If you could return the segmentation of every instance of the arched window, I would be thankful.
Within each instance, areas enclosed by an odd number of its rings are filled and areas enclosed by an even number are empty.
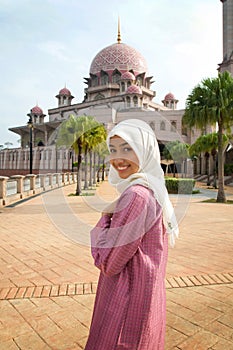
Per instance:
[[[142,84],[142,77],[137,77],[137,78],[136,82],[138,86],[141,86]]]
[[[138,107],[138,98],[139,97],[135,96],[133,98],[133,103],[134,107]]]
[[[117,70],[115,70],[112,75],[112,83],[119,83],[120,79],[121,79],[121,75],[119,71]]]
[[[165,130],[166,128],[165,122],[163,121],[161,121],[160,124],[160,130]]]
[[[92,75],[91,80],[91,86],[93,87],[98,86],[98,77],[96,75]]]
[[[128,95],[126,98],[126,103],[127,107],[130,107],[130,97]]]
[[[150,126],[154,132],[155,129],[155,123],[154,122],[150,122]]]
[[[103,71],[101,71],[100,79],[100,83],[101,85],[105,85],[109,83],[109,78],[107,73]]]
[[[125,83],[123,82],[121,82],[121,91],[124,92],[125,90]]]
[[[187,128],[188,127],[182,127],[182,135],[188,136],[187,135],[188,133]]]
[[[172,121],[171,124],[171,131],[174,132],[176,131],[177,124],[176,121]]]

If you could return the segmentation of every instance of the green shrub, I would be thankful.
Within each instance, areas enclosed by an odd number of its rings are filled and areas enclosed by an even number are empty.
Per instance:
[[[224,175],[227,176],[232,175],[233,173],[233,164],[225,164],[224,167]]]
[[[193,179],[187,178],[170,178],[166,177],[165,179],[165,183],[168,191],[168,193],[175,194],[191,194],[195,185],[195,180]]]

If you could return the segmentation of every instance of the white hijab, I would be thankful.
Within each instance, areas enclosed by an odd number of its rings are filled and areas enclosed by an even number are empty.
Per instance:
[[[136,184],[140,184],[151,189],[153,192],[156,199],[161,206],[163,211],[163,221],[168,234],[170,235],[170,242],[171,246],[174,246],[176,237],[178,237],[179,231],[174,209],[170,201],[167,190],[165,185],[164,174],[160,164],[160,153],[157,141],[154,132],[146,122],[136,119],[128,119],[130,120],[125,120],[116,125],[109,133],[107,139],[108,148],[110,142],[110,138],[114,136],[118,136],[125,140],[132,148],[136,154],[139,160],[139,168],[138,172],[131,175],[126,179],[121,179],[115,169],[110,164],[110,169],[108,179],[109,183],[116,188],[121,193],[128,187]]]

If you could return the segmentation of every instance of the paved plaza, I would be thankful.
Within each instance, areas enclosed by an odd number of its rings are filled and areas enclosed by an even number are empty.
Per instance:
[[[96,223],[103,208],[108,202],[115,198],[117,193],[104,181],[96,190],[83,191],[90,195],[80,197],[68,196],[76,191],[74,184],[39,195],[11,206],[0,209],[0,350],[45,350],[49,349],[64,350],[84,349],[88,334],[99,272],[93,265],[89,244],[89,230]],[[233,205],[207,203],[203,201],[216,196],[216,190],[208,190],[205,186],[198,184],[202,193],[190,196],[181,195],[177,196],[173,195],[171,199],[176,208],[180,229],[180,237],[175,247],[169,249],[166,284],[167,300],[167,325],[165,350],[177,349],[184,350],[233,350]],[[233,200],[233,187],[226,187],[227,197]]]

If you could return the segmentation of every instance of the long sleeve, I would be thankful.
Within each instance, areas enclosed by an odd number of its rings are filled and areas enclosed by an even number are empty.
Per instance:
[[[92,253],[95,261],[95,265],[107,276],[112,276],[120,273],[130,259],[133,257],[137,250],[143,236],[147,231],[155,218],[148,217],[148,200],[141,195],[134,191],[125,191],[118,201],[112,219],[107,215],[105,215],[100,219],[95,228],[91,230]]]

